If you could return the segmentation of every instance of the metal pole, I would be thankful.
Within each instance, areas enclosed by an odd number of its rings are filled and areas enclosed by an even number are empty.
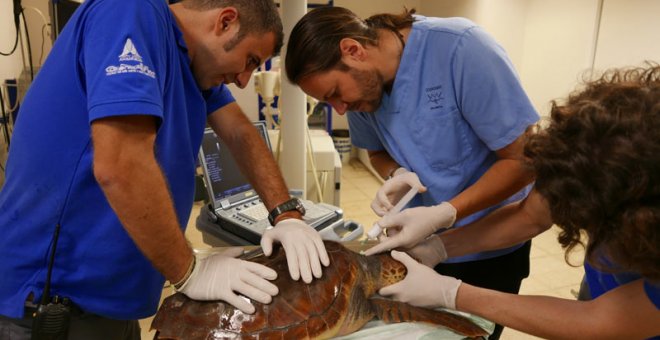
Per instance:
[[[283,145],[280,162],[285,180],[290,190],[300,190],[305,198],[306,188],[306,142],[305,138],[306,112],[306,96],[299,87],[289,82],[286,77],[282,75],[280,103],[280,113],[282,120],[280,133]],[[307,12],[307,0],[282,0],[281,5],[284,33],[288,38],[295,24]],[[286,56],[286,43],[282,55],[283,61]]]

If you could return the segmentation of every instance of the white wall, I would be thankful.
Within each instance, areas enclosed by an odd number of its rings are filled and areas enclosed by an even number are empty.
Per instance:
[[[13,6],[12,1],[0,1],[0,51],[7,54],[13,46],[14,42],[15,34],[13,14]],[[17,52],[11,56],[0,56],[0,81],[10,78],[16,78],[21,67],[20,51],[17,47]]]
[[[235,97],[236,101],[241,108],[245,114],[251,121],[255,121],[259,119],[259,113],[258,96],[255,90],[254,85],[254,77],[251,77],[247,85],[243,90],[232,84],[228,86],[233,96]]]
[[[660,10],[660,0],[555,0],[551,1],[539,0],[466,0],[462,1],[442,0],[428,0],[422,2],[421,14],[432,16],[461,16],[469,18],[486,29],[504,47],[518,71],[524,88],[540,114],[547,115],[551,100],[564,97],[571,92],[593,66],[597,70],[607,68],[641,64],[643,60],[660,61],[660,46],[657,42],[660,31],[660,21],[656,18]]]
[[[22,5],[25,9],[24,15],[27,23],[31,46],[33,66],[37,69],[40,65],[40,55],[42,51],[42,41],[43,43],[43,58],[45,59],[51,47],[51,41],[48,28],[44,33],[46,37],[42,38],[42,28],[44,24],[44,18],[49,22],[48,11],[48,0],[22,0]],[[4,84],[6,79],[18,79],[23,69],[28,66],[27,51],[27,43],[22,18],[20,24],[23,40],[25,57],[23,57],[20,39],[16,50],[11,56],[0,56],[0,83]],[[13,15],[13,1],[7,0],[2,0],[0,3],[0,50],[4,53],[9,53],[14,45],[16,33]],[[0,132],[0,163],[4,166],[6,158],[6,147],[4,134]],[[4,182],[4,172],[0,170],[0,188]],[[6,89],[2,88],[3,94]]]
[[[660,1],[654,0],[605,0],[603,7],[600,32],[596,51],[595,68],[600,69],[616,66],[639,65],[645,60],[654,60],[660,63],[660,21],[657,17],[660,13]]]
[[[528,5],[527,18],[525,28],[523,62],[520,71],[523,85],[534,105],[541,115],[547,115],[551,100],[563,97],[574,89],[582,73],[590,68],[593,51],[599,0],[583,0],[579,1],[565,0],[546,1],[542,0],[531,0]]]
[[[522,63],[523,53],[523,48],[524,30],[528,0],[500,0],[496,1],[480,0],[466,0],[462,1],[444,0],[428,0],[423,2],[421,7],[418,13],[426,16],[443,17],[454,17],[458,16],[468,18],[481,26],[492,35],[495,39],[507,52],[515,67],[519,71]]]
[[[335,0],[333,5],[348,8],[362,18],[365,18],[375,14],[386,13],[402,13],[405,8],[410,9],[415,8],[419,11],[422,4],[428,0],[424,1],[420,0],[344,0]]]
[[[42,28],[44,21],[38,11],[42,13],[47,22],[50,20],[48,13],[48,0],[22,0],[22,4],[25,9],[25,17],[27,21],[32,49],[33,56],[32,60],[35,67],[39,66],[39,61],[41,52],[42,40],[44,43],[44,51],[43,55],[45,60],[45,58],[52,47],[48,29],[46,33],[45,39],[42,39]],[[13,14],[13,2],[9,0],[2,0],[0,4],[0,51],[6,53],[10,51],[15,39],[15,32]],[[4,82],[4,79],[17,78],[23,68],[23,62],[21,56],[20,41],[19,46],[14,54],[8,57],[0,56],[0,81]],[[25,61],[27,66],[27,49],[25,49]],[[19,28],[24,31],[22,20]],[[25,37],[23,33],[23,43],[26,44]]]

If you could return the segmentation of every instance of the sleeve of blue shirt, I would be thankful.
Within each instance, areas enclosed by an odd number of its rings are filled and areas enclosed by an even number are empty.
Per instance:
[[[89,121],[109,116],[140,114],[152,115],[163,119],[163,94],[168,70],[167,65],[168,52],[166,38],[167,25],[159,12],[154,10],[148,1],[124,1],[120,6],[111,1],[99,1],[89,7],[88,20],[85,21],[84,33],[79,60],[79,71],[86,85],[88,103]]]
[[[222,84],[220,86],[212,88],[211,90],[206,91],[205,90],[203,94],[207,104],[207,114],[210,114],[230,103],[234,102],[235,100],[231,92],[228,87]]]
[[[491,150],[498,150],[508,145],[524,132],[528,126],[538,121],[539,117],[523,89],[513,67],[504,50],[481,27],[474,27],[464,33],[457,45],[453,57],[454,83],[457,100],[461,113],[477,135]]]
[[[656,284],[652,283],[645,279],[644,284],[644,289],[647,295],[652,302],[656,307],[656,308],[660,310],[660,286]]]
[[[354,146],[373,151],[383,150],[384,146],[380,141],[378,134],[375,127],[377,124],[374,119],[373,114],[362,112],[348,112],[347,116],[349,124],[349,130],[351,141]]]

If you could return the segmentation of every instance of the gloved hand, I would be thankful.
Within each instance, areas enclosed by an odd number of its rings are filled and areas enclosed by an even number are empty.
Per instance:
[[[266,304],[272,302],[272,297],[278,293],[278,287],[268,281],[277,278],[277,274],[274,270],[263,265],[234,258],[242,253],[242,248],[237,248],[223,253],[211,255],[207,257],[198,259],[194,269],[189,278],[178,291],[183,293],[193,300],[223,300],[233,305],[245,313],[255,313],[255,308],[251,303],[237,294],[242,294],[253,300]]]
[[[389,296],[396,300],[416,306],[432,308],[441,307],[446,307],[452,309],[456,309],[455,303],[457,293],[462,281],[452,277],[440,275],[430,268],[417,262],[404,252],[392,251],[391,254],[393,258],[403,263],[407,269],[407,275],[403,280],[392,285],[384,287],[379,290],[379,294],[383,296]]]
[[[298,280],[301,276],[305,282],[309,284],[312,280],[312,272],[315,278],[320,278],[322,274],[321,262],[324,266],[328,266],[330,262],[325,246],[318,232],[312,227],[308,225],[303,221],[298,219],[286,219],[279,222],[272,228],[266,230],[261,239],[261,246],[265,255],[271,256],[274,241],[279,241],[284,248],[286,255],[290,274],[293,280]]]
[[[365,253],[367,256],[399,247],[407,248],[411,248],[439,229],[451,227],[455,221],[456,217],[456,210],[449,202],[442,202],[441,204],[429,207],[418,207],[406,209],[396,214],[383,217],[380,221],[377,222],[382,229],[395,228],[399,229],[396,235],[387,238],[375,246],[369,249]]]
[[[438,264],[447,259],[447,253],[444,244],[439,235],[434,234],[424,240],[406,251],[407,254],[421,263],[433,269]]]
[[[413,186],[417,186],[419,189],[419,193],[424,192],[428,189],[423,186],[418,177],[414,172],[411,172],[401,167],[395,170],[391,178],[386,181],[379,189],[371,204],[372,210],[380,217],[384,216]]]

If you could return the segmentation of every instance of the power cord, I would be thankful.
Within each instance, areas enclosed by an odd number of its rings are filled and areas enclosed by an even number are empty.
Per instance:
[[[23,18],[23,24],[25,29],[27,46],[28,53],[28,57],[30,69],[31,81],[35,80],[34,79],[34,70],[32,58],[31,46],[27,23],[24,12],[24,11],[21,7],[20,13]]]
[[[25,11],[30,10],[34,12],[39,15],[39,16],[42,20],[44,24],[42,25],[41,32],[41,49],[40,54],[39,61],[38,65],[41,67],[44,53],[45,40],[46,40],[45,34],[46,28],[51,26],[42,11],[35,7],[31,6],[24,6],[22,7],[23,11]]]
[[[14,46],[11,52],[8,53],[0,52],[0,55],[5,56],[9,56],[13,54],[16,50],[18,43],[20,32],[20,17],[24,18],[23,19],[23,26],[24,26],[27,45],[28,58],[30,69],[31,81],[35,80],[34,79],[34,68],[32,58],[32,54],[29,33],[23,7],[21,5],[20,0],[14,0],[14,19],[16,31],[16,36]]]
[[[7,150],[9,150],[10,141],[9,124],[9,120],[5,110],[5,105],[2,93],[0,92],[0,107],[2,114],[3,126],[4,128],[5,140],[7,144]],[[1,87],[0,90],[1,91]]]
[[[19,18],[21,5],[20,4],[20,0],[14,0],[14,19],[15,25],[14,25],[16,33],[14,45],[11,50],[11,51],[7,53],[0,51],[0,55],[5,56],[11,56],[16,50],[18,45],[19,35]]]

